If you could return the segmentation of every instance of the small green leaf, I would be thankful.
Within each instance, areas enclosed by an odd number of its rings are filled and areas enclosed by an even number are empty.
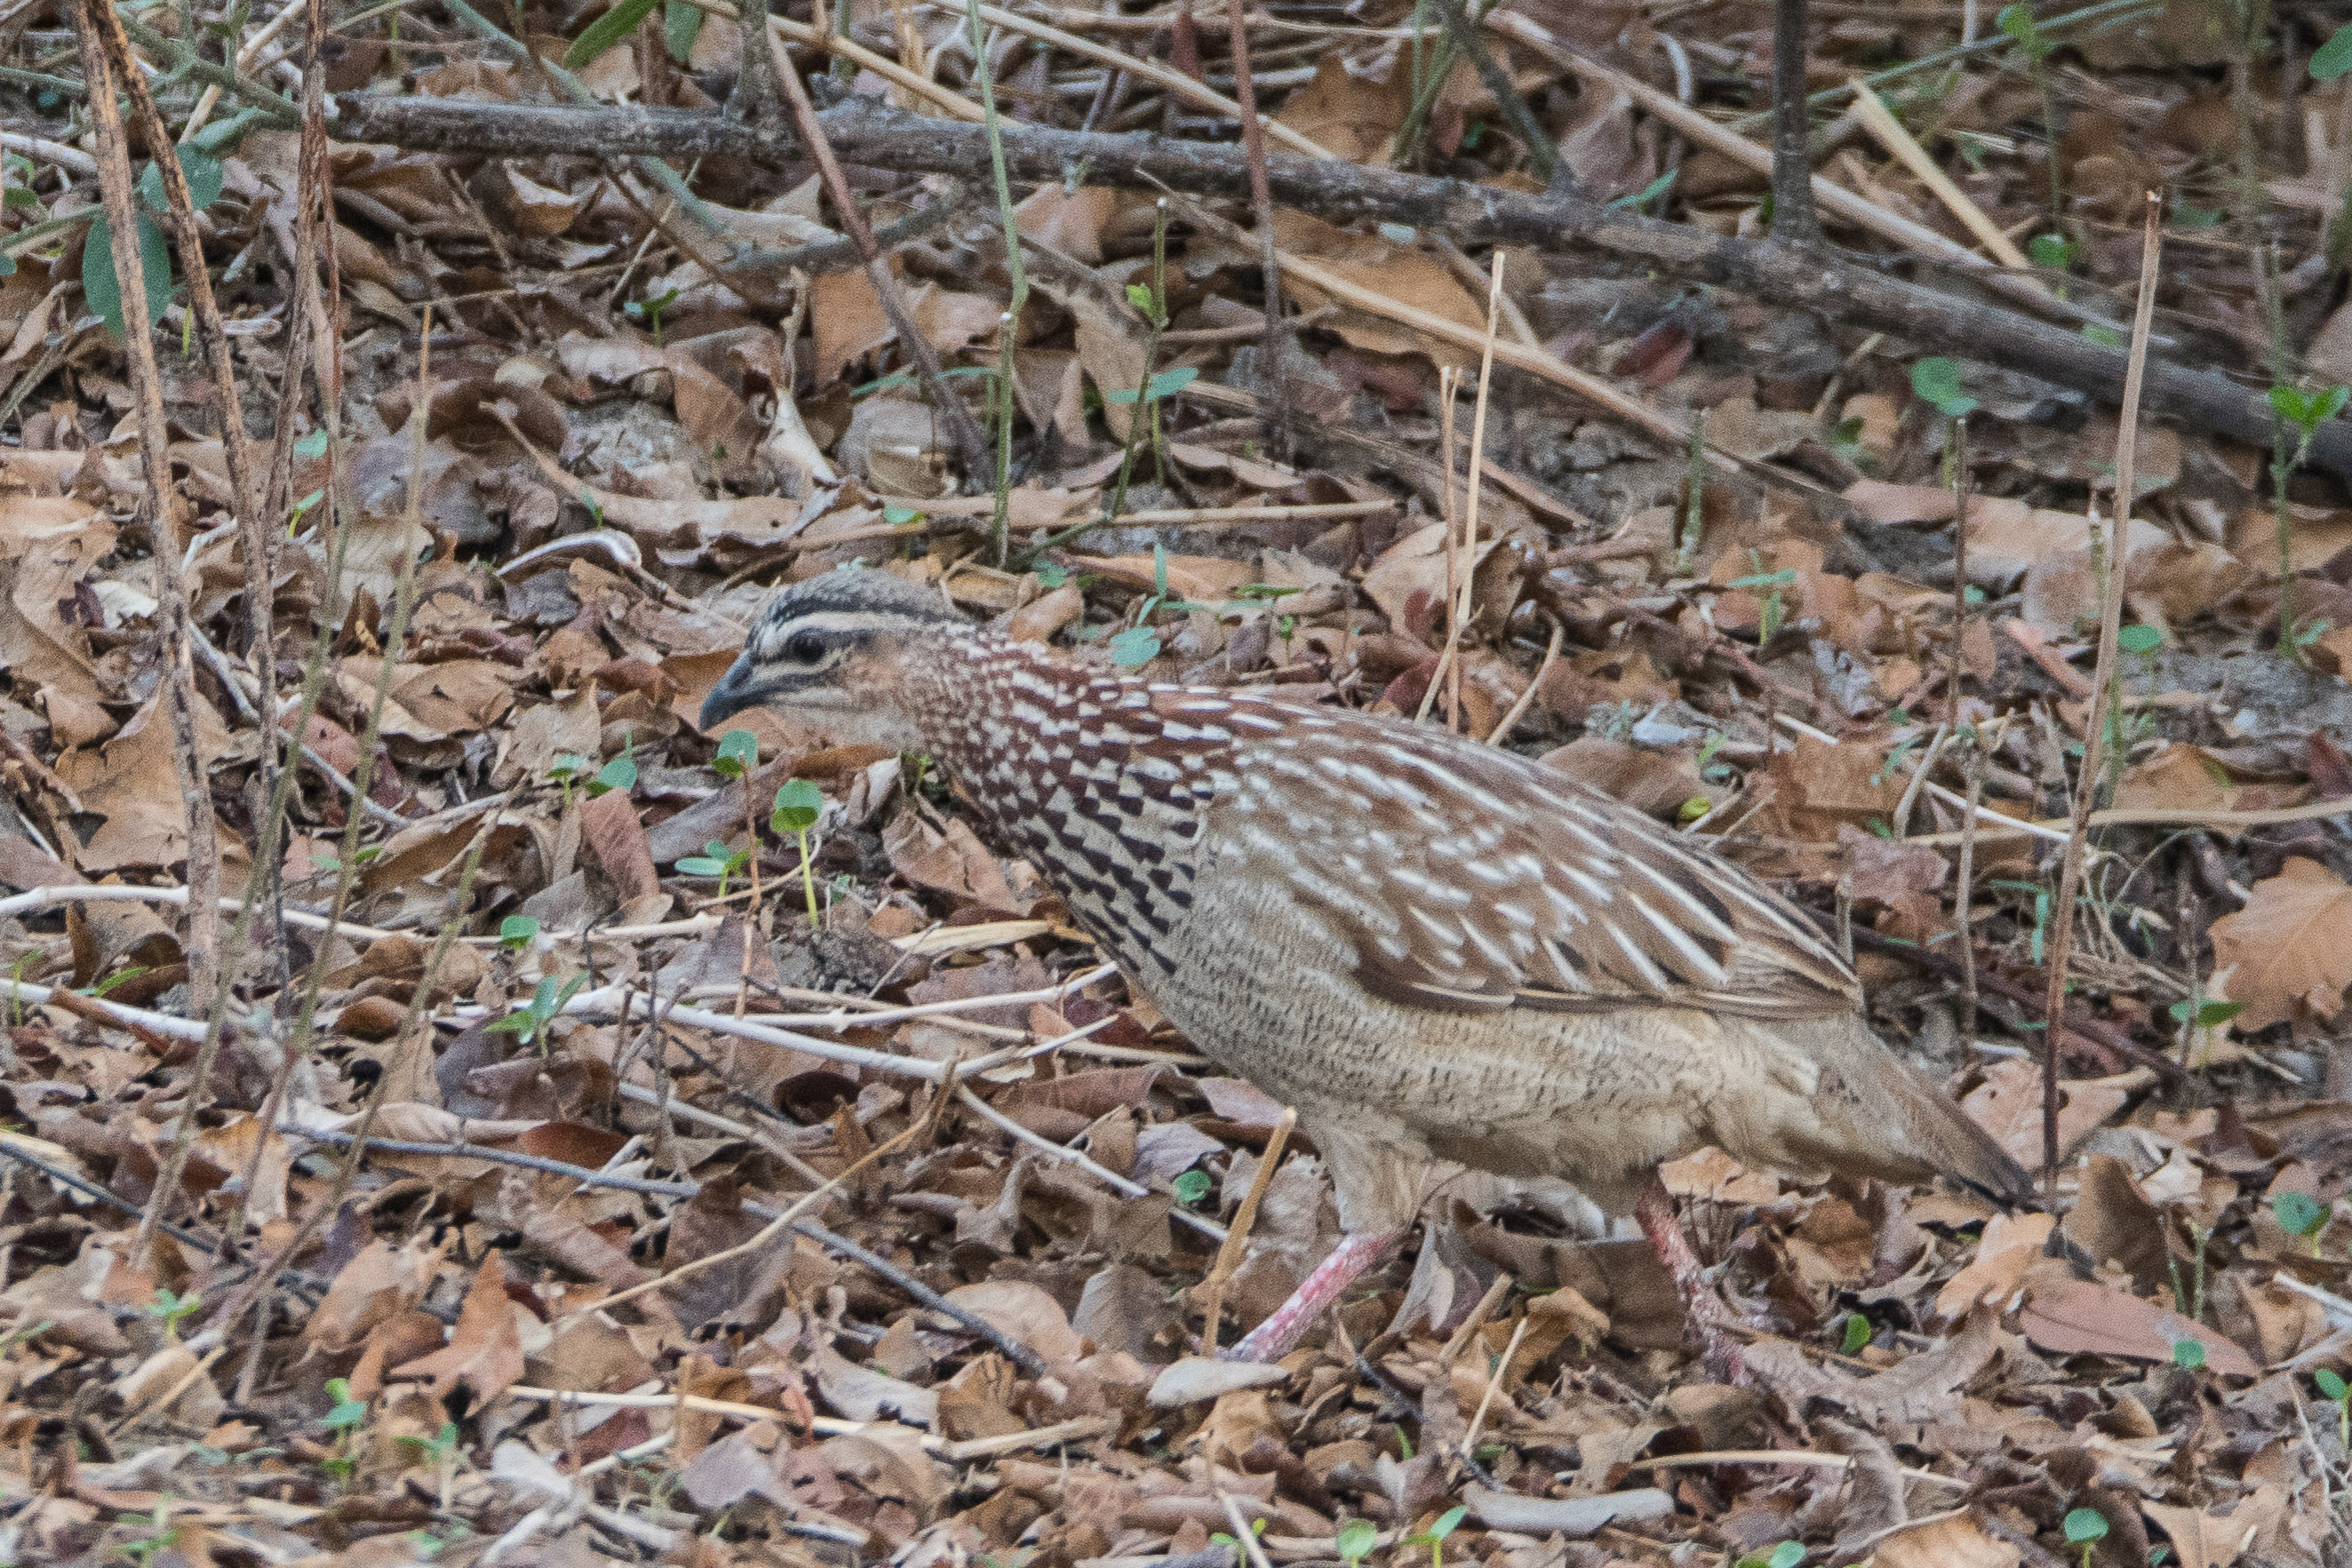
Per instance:
[[[328,448],[329,434],[322,426],[298,439],[293,444],[291,449],[295,457],[306,461],[313,461],[324,456]]]
[[[1176,1176],[1171,1183],[1171,1190],[1179,1201],[1189,1207],[1196,1205],[1208,1196],[1213,1184],[1208,1173],[1198,1170],[1188,1170]]]
[[[2137,624],[2119,629],[2117,645],[2126,653],[2139,655],[2152,654],[2164,643],[2164,634],[2158,628],[2143,624]]]
[[[1703,818],[1715,808],[1712,800],[1704,794],[1696,794],[1687,798],[1676,810],[1677,823],[1685,825]]]
[[[1873,1336],[1872,1323],[1864,1313],[1856,1312],[1849,1314],[1845,1321],[1843,1336],[1843,1354],[1853,1356],[1869,1344]]]
[[[897,506],[887,506],[883,508],[883,519],[887,525],[896,528],[908,526],[920,521],[925,515],[918,509]]]
[[[2094,1509],[2077,1508],[2065,1516],[2063,1528],[2066,1541],[2073,1545],[2083,1545],[2105,1539],[2108,1532],[2108,1525],[2103,1515]]]
[[[176,149],[184,176],[189,187],[192,207],[200,212],[207,209],[217,201],[225,187],[225,169],[222,162],[209,152],[195,146],[183,144]]]
[[[1049,591],[1060,588],[1069,580],[1069,573],[1066,568],[1055,564],[1046,564],[1037,568],[1035,574],[1041,586]]]
[[[1797,1568],[1804,1560],[1807,1553],[1801,1542],[1792,1540],[1784,1540],[1776,1545],[1767,1559],[1768,1568]]]
[[[1128,629],[1110,639],[1108,645],[1116,664],[1124,668],[1134,668],[1143,665],[1160,653],[1162,644],[1158,637],[1150,628],[1139,626]]]
[[[578,71],[635,32],[654,8],[655,0],[621,0],[583,32],[565,55],[563,64],[567,69]]]
[[[539,918],[528,915],[516,915],[505,917],[499,925],[499,939],[501,945],[511,949],[520,949],[529,945],[540,933],[541,926]]]
[[[366,1419],[368,1406],[365,1402],[352,1399],[347,1379],[332,1378],[326,1381],[325,1389],[333,1405],[322,1422],[331,1428],[339,1430],[356,1426]]]
[[[120,341],[125,335],[121,289],[114,271],[110,228],[103,212],[93,214],[84,245],[81,276],[89,308],[101,319],[109,333]],[[142,212],[136,215],[149,326],[159,320],[171,301],[172,281],[168,252],[160,228]]]
[[[1342,1559],[1351,1565],[1360,1563],[1377,1548],[1379,1530],[1370,1521],[1357,1517],[1342,1522],[1336,1538],[1336,1548]]]
[[[2311,76],[2317,81],[2333,81],[2352,69],[2352,25],[2347,25],[2338,30],[2309,57],[2308,67]]]
[[[1149,320],[1156,318],[1156,298],[1150,285],[1141,283],[1130,283],[1126,286],[1125,296],[1131,308]]]
[[[2304,1237],[2314,1235],[2323,1228],[2329,1217],[2329,1210],[2311,1196],[2296,1192],[2281,1192],[2272,1199],[2272,1210],[2278,1223],[2291,1235]]]
[[[2024,53],[2033,61],[2040,62],[2047,57],[2053,47],[2038,26],[2028,5],[2021,3],[2008,5],[1998,14],[1995,23],[1999,30],[2017,42]]]
[[[626,792],[634,789],[638,779],[638,766],[629,758],[622,757],[606,763],[586,787],[587,793],[593,797],[610,791]]]
[[[2324,1397],[2334,1402],[2344,1403],[2349,1392],[2346,1379],[2332,1369],[2322,1368],[2314,1373],[2314,1380]]]
[[[676,862],[676,869],[679,873],[689,876],[715,878],[725,874],[729,868],[727,860],[702,856],[682,858]]]
[[[750,729],[730,729],[722,735],[713,764],[714,770],[726,778],[737,778],[748,772],[757,762],[759,747],[756,736]]]
[[[2036,266],[2057,271],[2068,271],[2080,251],[2079,244],[2066,235],[2056,234],[2043,234],[2033,236],[2029,243],[2028,253],[2031,259]]]
[[[703,26],[704,13],[698,6],[684,3],[680,0],[667,0],[665,12],[664,36],[666,47],[673,59],[681,66],[689,64],[692,50]]]
[[[776,795],[771,819],[772,827],[780,833],[800,833],[815,825],[823,811],[824,803],[822,792],[814,782],[794,779],[780,788]]]
[[[2170,1005],[2167,1012],[2178,1022],[2187,1024],[2194,1020],[2196,1027],[2209,1029],[2218,1027],[2234,1018],[2243,1008],[2245,1003],[2210,999],[2199,1003],[2185,998]]]
[[[2206,1366],[2207,1350],[2202,1341],[2193,1337],[2184,1337],[2173,1343],[2172,1355],[2175,1364],[2185,1370],[2195,1371]]]
[[[1915,393],[1949,418],[1960,418],[1972,412],[1979,405],[1963,392],[1958,365],[1950,360],[1939,356],[1919,360],[1912,368],[1910,378]]]
[[[1458,1505],[1449,1510],[1432,1524],[1428,1532],[1431,1540],[1441,1542],[1448,1537],[1461,1523],[1466,1516],[1466,1507]]]

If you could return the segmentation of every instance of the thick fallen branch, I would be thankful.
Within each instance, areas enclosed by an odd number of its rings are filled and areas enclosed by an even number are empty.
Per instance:
[[[1927,347],[2004,366],[2110,402],[2120,401],[2126,361],[2122,350],[1966,296],[1910,282],[1849,261],[1654,220],[1568,193],[1532,194],[1339,162],[1268,155],[1267,172],[1276,202],[1338,223],[1365,220],[1423,226],[1464,244],[1503,243],[1610,258],[1739,292]],[[752,157],[779,162],[803,156],[796,141],[710,113],[632,107],[572,108],[346,95],[334,102],[336,137],[458,155],[492,156],[630,152],[677,158]],[[1045,184],[1074,176],[1097,185],[1246,199],[1248,166],[1239,148],[1148,135],[1070,132],[1010,123],[1002,128],[1004,151],[1015,180]],[[989,156],[982,127],[919,116],[857,98],[822,115],[833,151],[845,162],[911,172],[967,173]],[[2253,444],[2270,442],[2273,416],[2264,392],[2217,374],[2151,359],[2143,400],[2148,411]],[[2352,478],[2352,423],[2336,419],[2320,429],[2308,454],[2313,465]]]

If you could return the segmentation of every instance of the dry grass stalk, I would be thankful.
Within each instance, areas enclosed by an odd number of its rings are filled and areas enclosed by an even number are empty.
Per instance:
[[[2090,821],[2106,762],[2106,736],[2113,707],[2114,674],[2126,571],[2124,551],[2134,500],[2140,396],[2157,293],[2161,241],[2161,198],[2156,192],[2147,193],[2141,275],[2117,441],[2116,494],[2105,535],[2105,570],[2093,688],[2086,710],[2084,744],[2053,921],[2044,1013],[2042,1123],[2045,1179],[2054,1189],[2058,1163],[2059,1058],[2058,1039],[2073,935],[2074,904],[2086,850]]]

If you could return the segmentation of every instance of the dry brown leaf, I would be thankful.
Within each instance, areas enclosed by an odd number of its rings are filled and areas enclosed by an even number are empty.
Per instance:
[[[2143,1500],[2140,1509],[2168,1537],[2174,1549],[2172,1561],[2181,1568],[2231,1568],[2252,1541],[2256,1530],[2255,1523],[2209,1513],[2194,1508],[2173,1507]]]
[[[1939,1518],[1899,1531],[1877,1543],[1873,1557],[1878,1568],[2019,1568],[2024,1558],[2021,1549],[1989,1533],[1971,1515],[1964,1514]]]
[[[2287,1020],[2332,1019],[2342,1007],[2346,988],[2352,985],[2352,889],[2318,862],[2298,856],[2286,859],[2278,875],[2255,883],[2245,906],[2212,924],[2217,971],[2227,971],[2230,997],[2245,1007],[2232,1022],[2246,1032]]]
[[[2042,1159],[2042,1081],[2039,1068],[2029,1061],[2011,1060],[1996,1063],[1986,1071],[1984,1082],[1964,1099],[1962,1107],[2022,1166],[2036,1167]],[[2126,1102],[2128,1092],[2098,1080],[2060,1081],[2059,1145],[2062,1159]]]
[[[2214,1373],[2230,1376],[2258,1377],[2260,1369],[2244,1349],[2209,1327],[2123,1291],[2087,1281],[2047,1278],[2032,1287],[2018,1325],[2036,1347],[2061,1354],[2094,1354],[2155,1363],[2173,1363],[2180,1341],[2193,1339],[2202,1344],[2206,1365]]]

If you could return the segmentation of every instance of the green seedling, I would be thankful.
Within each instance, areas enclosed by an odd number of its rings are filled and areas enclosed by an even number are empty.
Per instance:
[[[368,1417],[368,1404],[353,1397],[347,1379],[332,1378],[325,1381],[325,1391],[333,1403],[321,1422],[336,1438],[335,1453],[320,1463],[340,1482],[348,1484],[356,1469],[357,1459],[352,1451],[354,1432]]]
[[[2274,1218],[2290,1236],[2308,1239],[2312,1257],[2316,1258],[2320,1255],[2321,1239],[2331,1216],[2330,1208],[2310,1196],[2295,1192],[2282,1192],[2273,1197],[2271,1205]]]
[[[2032,237],[2028,246],[2028,256],[2036,266],[2060,272],[2069,272],[2081,253],[2080,242],[2060,234],[2045,233]]]
[[[2175,1365],[2186,1371],[2193,1372],[2202,1369],[2207,1364],[2207,1351],[2203,1342],[2194,1337],[2184,1337],[2173,1342],[2172,1357]]]
[[[1845,1320],[1843,1333],[1843,1352],[1848,1356],[1854,1356],[1870,1343],[1874,1333],[1873,1325],[1864,1313],[1857,1312],[1849,1314]]]
[[[560,984],[553,976],[541,978],[530,1002],[486,1026],[487,1031],[517,1034],[524,1045],[536,1045],[544,1056],[548,1026],[568,1002],[588,981],[584,973]]]
[[[1931,357],[1916,361],[1909,375],[1914,392],[1948,419],[1958,420],[1976,411],[1980,405],[1977,400],[1964,392],[1958,365],[1948,358]]]
[[[519,952],[529,946],[541,932],[541,925],[537,917],[517,915],[505,917],[499,926],[498,939],[500,946],[510,951]]]
[[[170,1523],[170,1510],[173,1500],[168,1496],[159,1499],[150,1521],[152,1534],[123,1544],[117,1550],[142,1568],[148,1568],[157,1553],[171,1549],[177,1544],[179,1531]]]
[[[1457,1505],[1443,1514],[1423,1532],[1407,1537],[1402,1545],[1425,1545],[1429,1548],[1432,1568],[1443,1568],[1443,1543],[1466,1517],[1466,1507]]]
[[[183,1297],[166,1289],[159,1288],[152,1301],[143,1309],[145,1315],[158,1320],[162,1322],[166,1339],[176,1342],[179,1338],[179,1326],[182,1321],[198,1310],[202,1304],[202,1293],[192,1291]]]
[[[1212,1543],[1234,1549],[1235,1560],[1237,1563],[1243,1561],[1244,1554],[1240,1552],[1238,1540],[1229,1532],[1219,1531],[1211,1533]],[[1250,1534],[1255,1539],[1264,1535],[1267,1521],[1265,1518],[1260,1517],[1250,1523]]]
[[[1792,1540],[1783,1540],[1775,1545],[1769,1553],[1754,1553],[1738,1560],[1738,1568],[1798,1568],[1808,1553],[1801,1542]]]
[[[2089,1568],[2095,1545],[2108,1534],[2108,1525],[2103,1515],[2094,1509],[2077,1508],[2065,1516],[2063,1527],[2065,1539],[2070,1545],[2080,1547],[2082,1568]]]
[[[720,777],[731,779],[746,775],[757,763],[759,747],[755,735],[750,729],[730,729],[721,737],[717,754],[712,760],[712,768]]]
[[[1213,1184],[1213,1179],[1208,1173],[1198,1170],[1188,1170],[1174,1177],[1170,1187],[1178,1200],[1189,1207],[1197,1206],[1208,1197]]]
[[[1378,1528],[1370,1521],[1358,1517],[1343,1521],[1335,1539],[1336,1549],[1348,1568],[1359,1568],[1376,1548],[1378,1543]]]
[[[723,841],[707,841],[704,855],[682,858],[677,863],[677,869],[681,874],[698,877],[717,877],[719,885],[713,898],[723,901],[727,896],[729,884],[733,875],[747,868],[751,856],[751,845],[730,852]]]
[[[424,1457],[429,1459],[435,1469],[438,1481],[441,1507],[446,1513],[449,1506],[449,1493],[454,1474],[459,1430],[454,1423],[446,1421],[431,1439],[405,1434],[398,1435],[397,1441],[421,1450]]]
[[[624,312],[646,323],[656,347],[663,346],[662,315],[680,298],[680,290],[671,287],[658,295],[624,304]]]
[[[2321,424],[2341,413],[2352,393],[2345,386],[2330,385],[2309,391],[2277,383],[2271,388],[2267,398],[2275,415],[2272,472],[2280,579],[2279,640],[2281,651],[2299,659],[2307,644],[2296,642],[2293,604],[2292,514],[2287,486],[2294,469],[2301,465]]]
[[[799,850],[807,912],[812,930],[820,925],[808,833],[823,815],[824,800],[818,787],[809,780],[793,779],[778,789],[770,821],[772,828],[780,834],[790,833],[795,836]]]
[[[637,766],[630,757],[625,755],[605,764],[584,786],[585,792],[591,799],[612,791],[627,792],[633,790],[638,781],[639,772]]]
[[[2352,1389],[2342,1375],[2331,1369],[2322,1368],[2314,1373],[2314,1381],[2323,1397],[2336,1406],[2338,1413],[2339,1444],[2347,1450],[2352,1450]]]

